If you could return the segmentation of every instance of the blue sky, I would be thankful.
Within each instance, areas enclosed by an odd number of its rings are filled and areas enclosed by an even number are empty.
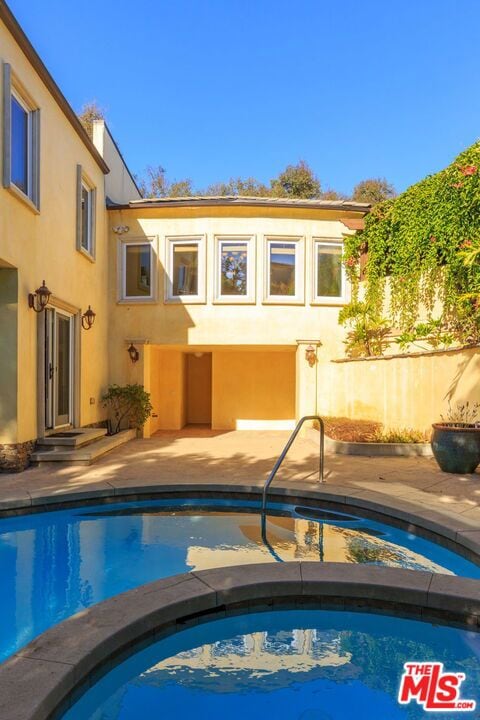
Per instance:
[[[360,178],[385,175],[399,190],[448,164],[457,153],[480,137],[480,2],[473,0],[140,0],[100,0],[91,4],[68,0],[9,0],[10,7],[75,110],[94,98],[106,110],[108,123],[132,171],[140,174],[148,164],[162,164],[171,180],[190,176],[197,187],[233,176],[254,176],[266,182],[287,165],[304,158],[320,177],[323,185],[348,193]]]

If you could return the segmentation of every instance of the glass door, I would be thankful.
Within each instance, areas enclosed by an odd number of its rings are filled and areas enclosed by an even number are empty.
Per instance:
[[[73,370],[73,319],[71,315],[54,309],[46,309],[45,346],[46,353],[45,364],[45,390],[46,410],[45,415],[46,427],[50,429],[72,424]]]

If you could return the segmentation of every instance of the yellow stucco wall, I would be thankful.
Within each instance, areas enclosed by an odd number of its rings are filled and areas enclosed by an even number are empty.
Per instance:
[[[480,349],[463,350],[416,356],[328,364],[324,371],[329,376],[326,386],[318,386],[318,405],[320,412],[328,415],[377,420],[389,428],[412,428],[428,432],[432,422],[438,421],[441,415],[446,415],[449,401],[454,408],[457,403],[469,400],[471,405],[475,402],[480,402]]]
[[[173,217],[171,208],[109,211],[109,226],[127,225],[130,231],[120,238],[110,232],[110,276],[109,295],[111,307],[110,343],[112,354],[112,381],[123,382],[128,362],[125,351],[125,341],[132,338],[168,347],[255,346],[287,346],[294,350],[298,339],[320,339],[319,355],[328,359],[339,356],[343,351],[343,330],[338,324],[338,305],[318,305],[313,303],[313,237],[328,238],[340,241],[347,230],[340,220],[342,213],[284,208],[207,207],[203,208],[175,208]],[[215,303],[215,236],[255,236],[255,298],[253,304]],[[166,264],[166,237],[205,236],[206,248],[206,302],[178,304],[165,302]],[[304,301],[297,304],[270,304],[264,300],[265,250],[265,237],[300,237],[304,246],[304,267],[303,271]],[[125,242],[151,239],[157,269],[156,282],[156,299],[152,302],[119,302],[119,247]]]
[[[228,351],[224,352],[220,351],[213,354],[213,389],[212,428],[217,429],[243,429],[282,426],[287,426],[278,421],[292,421],[295,417],[295,352],[276,352],[260,351],[254,352]]]
[[[35,212],[7,189],[0,188],[0,264],[18,268],[17,345],[5,352],[4,339],[0,337],[0,403],[7,402],[4,384],[9,382],[9,375],[3,372],[6,354],[10,363],[13,353],[18,360],[18,378],[15,396],[17,423],[1,423],[0,428],[0,442],[14,443],[37,438],[37,315],[28,308],[27,295],[40,286],[43,280],[57,298],[82,311],[90,304],[98,316],[93,330],[81,332],[81,404],[79,411],[81,425],[92,423],[102,418],[104,414],[99,402],[101,394],[108,381],[108,348],[107,344],[108,310],[105,289],[108,262],[104,186],[104,174],[5,27],[0,21],[0,63],[9,62],[15,76],[41,111],[40,172],[40,214]],[[86,174],[97,189],[97,256],[94,264],[76,250],[76,164],[81,164]]]

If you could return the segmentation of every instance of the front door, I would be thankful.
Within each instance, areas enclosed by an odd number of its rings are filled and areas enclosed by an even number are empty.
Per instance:
[[[46,428],[51,429],[72,424],[73,372],[73,317],[66,312],[48,308],[45,312],[45,348],[46,352],[45,361],[45,397],[46,403],[45,420]]]

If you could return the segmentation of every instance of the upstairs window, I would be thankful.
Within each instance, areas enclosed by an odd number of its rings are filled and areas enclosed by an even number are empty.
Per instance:
[[[122,300],[144,301],[154,299],[154,269],[153,250],[150,243],[142,243],[138,242],[130,243],[125,243],[121,244],[122,256]]]
[[[39,130],[40,116],[39,111],[15,82],[12,77],[10,65],[5,63],[3,67],[4,83],[4,110],[3,125],[4,133],[3,183],[5,187],[20,193],[21,198],[31,202],[35,208],[39,210]]]
[[[316,240],[314,242],[314,299],[318,302],[338,302],[344,299],[345,291],[344,270],[343,272],[342,258],[343,248],[342,243]]]
[[[253,237],[216,237],[216,276],[215,301],[229,303],[255,303],[254,250]]]
[[[76,239],[77,250],[88,256],[89,260],[95,260],[96,219],[96,190],[85,176],[81,166],[77,164],[77,241]]]
[[[205,302],[205,237],[189,237],[175,238],[169,237],[167,241],[167,271],[165,300],[170,302],[191,303]]]
[[[303,241],[299,238],[267,238],[266,245],[266,254],[265,301],[282,304],[289,303],[302,303],[304,291],[303,282]]]

